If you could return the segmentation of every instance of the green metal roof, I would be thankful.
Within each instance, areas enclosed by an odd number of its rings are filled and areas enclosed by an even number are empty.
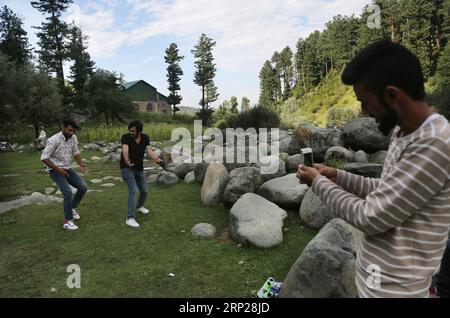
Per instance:
[[[127,90],[133,86],[140,82],[142,82],[149,86],[153,88],[157,91],[157,89],[153,86],[149,84],[143,80],[137,80],[135,81],[127,82],[122,85],[126,90]],[[157,92],[162,98],[163,96],[163,100],[166,100],[167,98],[166,96],[158,92]]]

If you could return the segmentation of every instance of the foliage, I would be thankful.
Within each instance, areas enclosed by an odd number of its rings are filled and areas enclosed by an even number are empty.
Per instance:
[[[171,43],[169,47],[165,50],[165,61],[168,65],[167,70],[167,80],[169,85],[168,89],[170,93],[167,99],[168,104],[172,106],[172,110],[174,115],[179,109],[176,105],[180,104],[182,97],[177,93],[180,89],[179,80],[180,82],[183,72],[179,64],[179,62],[185,57],[179,55],[178,47],[176,43]]]
[[[265,107],[259,106],[253,108],[248,111],[244,111],[235,115],[230,117],[227,121],[226,127],[231,128],[241,128],[245,129],[250,128],[254,128],[258,130],[260,128],[278,128],[280,124],[280,119],[277,113]]]

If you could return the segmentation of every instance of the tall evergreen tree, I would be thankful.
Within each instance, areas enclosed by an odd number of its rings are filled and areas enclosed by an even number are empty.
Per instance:
[[[0,10],[0,51],[7,55],[9,60],[19,67],[24,65],[29,58],[31,53],[31,50],[28,42],[27,33],[23,28],[23,20],[18,16],[9,8],[5,5]]]
[[[211,98],[218,92],[214,85],[213,79],[215,78],[216,66],[212,52],[213,49],[216,44],[214,40],[208,37],[203,33],[200,37],[198,43],[191,52],[194,56],[196,62],[194,62],[196,69],[194,76],[194,83],[201,87],[202,94],[202,98],[200,102],[201,108],[200,112],[198,114],[200,118],[204,121],[204,125],[208,123],[213,111],[209,106],[211,99],[206,98],[207,89],[208,85],[213,93],[215,87],[215,94],[210,94]]]
[[[264,64],[259,74],[260,82],[260,89],[259,104],[264,107],[268,108],[272,108],[276,101],[277,91],[277,78],[278,76],[275,69],[271,65],[270,61],[267,60]]]
[[[241,106],[242,112],[245,112],[250,110],[250,101],[247,97],[243,96],[241,102]]]
[[[180,109],[176,106],[181,103],[182,97],[177,93],[180,89],[179,80],[180,82],[183,72],[179,64],[179,62],[185,57],[179,55],[179,51],[176,43],[171,43],[169,47],[165,50],[165,61],[168,65],[167,70],[168,89],[170,93],[168,97],[168,103],[172,105],[173,115]]]
[[[64,74],[63,65],[64,61],[68,59],[68,50],[67,39],[69,32],[68,25],[61,18],[62,14],[74,0],[40,0],[36,1],[32,1],[31,5],[47,17],[40,27],[34,27],[40,31],[37,34],[39,41],[40,50],[37,51],[40,59],[50,72],[54,72],[59,80],[60,86],[64,88]]]
[[[87,109],[86,85],[88,80],[93,73],[95,64],[91,59],[89,54],[87,51],[87,37],[83,35],[81,29],[72,24],[70,31],[69,55],[71,60],[73,60],[73,64],[70,68],[70,72],[71,84],[74,90],[74,108],[87,113],[88,107]]]
[[[232,96],[230,99],[230,106],[231,104],[230,110],[232,114],[238,114],[239,112],[238,107],[238,103],[237,98],[236,96]]]
[[[281,54],[277,51],[276,50],[272,56],[271,61],[274,67],[273,68],[275,72],[276,76],[276,80],[275,85],[276,85],[275,92],[275,100],[277,101],[281,101],[283,96],[282,91],[281,83],[282,75],[282,59]]]

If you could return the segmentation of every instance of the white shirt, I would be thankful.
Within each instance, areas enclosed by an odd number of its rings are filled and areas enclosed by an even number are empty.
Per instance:
[[[41,160],[50,159],[57,167],[65,169],[69,169],[71,166],[71,161],[72,157],[78,155],[80,152],[78,148],[78,144],[77,137],[74,135],[66,141],[66,139],[61,131],[48,139],[46,146],[41,155]]]

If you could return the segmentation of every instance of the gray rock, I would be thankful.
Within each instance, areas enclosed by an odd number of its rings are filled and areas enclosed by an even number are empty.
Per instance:
[[[365,177],[378,178],[380,178],[382,173],[383,165],[376,164],[370,163],[349,163],[344,166],[343,170],[350,172],[354,174],[361,175]]]
[[[98,145],[100,147],[105,147],[107,146],[107,142],[105,141],[94,141],[94,144]]]
[[[202,162],[197,164],[195,170],[195,182],[198,183],[203,183],[206,172],[209,166],[209,163]]]
[[[289,147],[288,153],[292,155],[301,153],[301,148],[310,147],[313,149],[315,162],[322,162],[328,149],[335,146],[344,146],[344,141],[342,131],[336,128],[319,128],[309,125],[299,126],[294,134]]]
[[[156,183],[157,181],[157,179],[158,175],[156,174],[151,174],[153,175],[149,175],[146,179],[146,182],[149,183]]]
[[[115,178],[112,176],[106,176],[101,179],[104,181],[112,180]]]
[[[243,194],[248,193],[255,193],[262,184],[263,180],[259,169],[255,167],[241,167],[233,170],[230,174],[230,180],[227,185],[224,192],[223,201],[226,206],[230,206],[234,204]]]
[[[346,145],[355,150],[363,150],[366,152],[371,153],[375,152],[379,150],[387,150],[389,141],[388,137],[383,135],[379,130],[377,124],[373,118],[363,117],[364,118],[359,118],[349,121],[345,126],[343,130],[344,139]]]
[[[91,160],[96,161],[101,160],[101,158],[97,156],[93,156],[92,155]]]
[[[91,179],[90,182],[94,184],[98,184],[103,182],[103,180],[101,179]]]
[[[184,182],[189,184],[191,183],[195,183],[195,173],[196,172],[192,171],[188,173],[187,173],[184,178]]]
[[[223,195],[225,188],[228,183],[230,177],[228,172],[223,164],[219,163],[211,163],[208,168],[203,182],[201,193],[201,201],[206,205],[216,205],[221,203],[223,199]]]
[[[288,157],[286,164],[286,170],[289,172],[297,171],[299,165],[304,163],[303,160],[303,155],[301,154],[296,154]]]
[[[247,193],[242,196],[233,206],[230,211],[230,234],[232,238],[236,243],[263,248],[270,248],[279,244],[283,241],[283,234],[282,229],[283,225],[283,221],[287,216],[286,212],[273,203],[253,193]]]
[[[83,146],[84,151],[85,150],[93,151],[100,150],[100,146],[94,143],[90,143]]]
[[[292,139],[292,137],[291,136],[283,137],[282,139],[280,134],[279,148],[279,152],[288,152],[290,143],[291,143]]]
[[[174,185],[175,184],[179,182],[180,180],[177,175],[172,172],[167,171],[163,171],[157,174],[157,185],[166,186]]]
[[[342,159],[348,162],[352,160],[354,156],[354,155],[352,151],[340,146],[329,148],[326,152],[324,160],[326,163],[328,160],[341,159]]]
[[[310,188],[306,193],[302,201],[299,212],[300,217],[303,222],[309,227],[315,229],[320,229],[335,216],[332,213],[313,192]]]
[[[275,155],[271,155],[271,156],[264,157],[260,159],[256,166],[260,168],[262,177],[263,177],[264,181],[266,181],[286,175],[286,166],[285,162]],[[276,171],[277,172],[272,172],[272,171]]]
[[[354,162],[359,163],[367,163],[369,162],[369,158],[367,154],[362,150],[358,150],[354,155],[353,160]]]
[[[210,224],[206,223],[199,223],[194,226],[191,230],[191,234],[196,238],[203,238],[207,239],[214,238],[217,232],[217,231],[216,227]]]
[[[19,208],[27,205],[42,204],[46,204],[55,202],[59,203],[63,202],[62,198],[57,197],[52,195],[45,195],[41,193],[37,192],[33,192],[30,196],[23,196],[17,199],[10,201],[0,202],[0,214],[4,213],[13,209]]]
[[[276,178],[266,182],[261,186],[257,192],[259,195],[276,204],[283,208],[292,209],[299,209],[302,201],[308,189],[308,186],[304,184],[300,184],[298,179],[295,173],[287,175],[283,177]]]
[[[280,294],[280,298],[329,298],[333,297],[342,298],[355,298],[357,294],[355,279],[355,247],[353,243],[353,235],[347,223],[340,219],[333,219],[323,227],[321,231],[307,245],[300,256],[290,270],[283,283],[283,287]]]
[[[381,150],[377,152],[372,154],[370,157],[370,160],[372,163],[384,165],[387,155],[387,151],[383,150]]]
[[[286,152],[281,152],[279,155],[280,159],[284,161],[284,162],[288,162],[287,161],[289,157],[289,154]]]
[[[105,183],[100,186],[102,187],[113,187],[116,185],[113,183]]]
[[[107,160],[110,161],[120,161],[121,157],[121,154],[113,153],[109,153],[107,157]]]
[[[44,191],[45,195],[49,195],[53,193],[55,190],[55,188],[51,187],[47,187],[43,189],[45,190]]]
[[[180,179],[184,179],[185,176],[190,172],[194,172],[197,165],[196,163],[181,163],[179,164],[175,164],[175,165],[171,171],[175,173]],[[169,170],[169,169],[170,168],[166,169]]]
[[[108,153],[116,153],[117,149],[121,149],[122,145],[121,147],[121,144],[116,144],[114,145],[109,147],[108,149]]]

